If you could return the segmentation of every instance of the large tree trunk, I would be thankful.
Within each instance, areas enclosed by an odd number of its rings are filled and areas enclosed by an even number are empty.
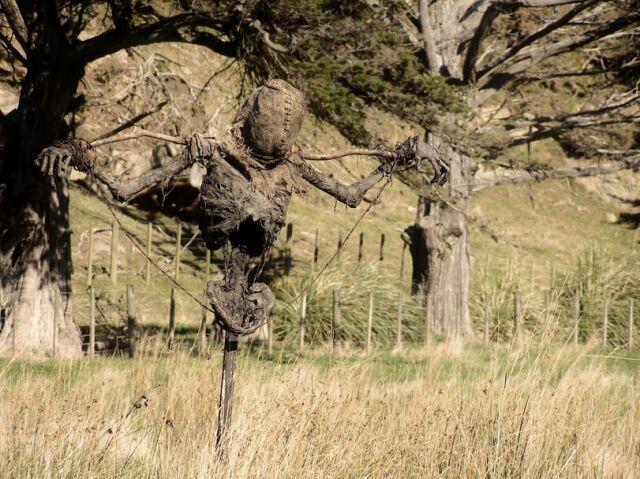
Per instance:
[[[468,237],[467,216],[471,163],[469,158],[441,145],[440,149],[447,152],[450,159],[451,176],[447,185],[432,198],[420,197],[416,222],[405,230],[405,239],[409,242],[413,266],[413,293],[425,292],[424,298],[433,332],[447,336],[469,336],[473,334],[468,307],[469,285],[469,276],[471,265]]]
[[[73,309],[71,297],[71,259],[67,179],[53,179],[40,174],[33,161],[41,150],[65,134],[64,116],[69,112],[80,78],[83,74],[83,66],[70,63],[64,56],[65,49],[57,32],[47,24],[47,12],[43,10],[34,12],[31,49],[18,107],[7,126],[10,132],[2,154],[2,181],[5,193],[0,196],[1,253],[0,260],[1,273],[0,278],[4,307],[0,329],[0,354],[14,354],[23,357],[51,357],[54,351],[54,338],[56,357],[75,357],[82,354],[80,332],[73,320]]]

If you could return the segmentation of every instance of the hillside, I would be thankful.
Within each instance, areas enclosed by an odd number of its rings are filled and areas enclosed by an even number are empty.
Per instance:
[[[504,187],[487,190],[472,199],[471,245],[474,261],[472,289],[477,299],[488,256],[490,272],[498,276],[506,274],[509,262],[523,289],[529,291],[532,267],[536,302],[548,286],[552,264],[560,272],[573,270],[578,255],[596,242],[618,259],[626,257],[637,239],[633,222],[618,221],[623,204],[602,193],[601,179],[572,181],[550,181],[540,184]],[[220,59],[199,47],[156,46],[137,49],[132,56],[122,53],[97,63],[89,73],[86,116],[78,132],[79,136],[90,138],[152,108],[158,100],[154,81],[168,79],[167,92],[177,105],[150,116],[141,123],[156,131],[164,130],[185,135],[194,130],[213,134],[220,133],[232,117],[241,83],[238,72],[232,67],[210,79],[223,64]],[[338,270],[346,283],[356,260],[360,231],[365,233],[364,262],[370,262],[388,289],[396,289],[402,249],[400,231],[414,220],[417,197],[407,186],[396,180],[386,188],[379,202],[364,216],[341,254]],[[370,206],[366,201],[354,211],[336,204],[328,197],[309,186],[306,197],[293,199],[287,220],[294,225],[292,244],[294,261],[293,276],[302,275],[311,262],[316,229],[319,233],[320,266],[324,264],[335,251],[339,236],[344,237]],[[119,313],[110,315],[114,321],[124,317],[124,284],[134,283],[139,314],[144,323],[166,326],[169,305],[169,282],[156,270],[149,286],[143,282],[144,258],[123,235],[120,242],[120,278],[118,287],[111,286],[108,276],[110,234],[106,232],[96,234],[96,285],[98,294],[120,305]],[[95,196],[78,185],[72,188],[71,221],[73,230],[74,278],[75,292],[83,292],[86,286],[87,233],[90,222],[97,226],[110,225],[113,219],[109,211]],[[171,258],[174,250],[175,219],[130,208],[122,223],[143,242],[146,234],[145,222],[150,218],[167,232],[155,234],[154,256],[166,270],[172,272]],[[308,115],[298,144],[306,150],[325,152],[346,147],[350,144],[331,126]],[[108,159],[118,171],[137,172],[152,162],[153,141],[119,143],[109,150]],[[200,298],[204,279],[204,252],[200,238],[196,237],[184,255],[180,283]],[[387,114],[370,111],[368,126],[390,144],[420,131]],[[321,164],[321,168],[346,181],[360,177],[375,166],[375,161],[367,158],[349,158]],[[200,309],[195,302],[180,293],[178,310],[179,324],[195,328],[200,323]],[[533,153],[562,162],[561,150],[546,142],[533,148]],[[629,190],[629,175],[615,175],[605,179],[611,191]],[[79,324],[86,323],[87,308],[86,295],[76,297]],[[122,99],[113,106],[94,107],[118,90]],[[377,261],[381,233],[385,235],[385,260]],[[403,285],[408,291],[411,265],[407,254]],[[183,246],[196,231],[187,226],[183,234]],[[176,75],[191,82],[191,92],[175,79]],[[131,58],[145,59],[139,69],[131,67]]]

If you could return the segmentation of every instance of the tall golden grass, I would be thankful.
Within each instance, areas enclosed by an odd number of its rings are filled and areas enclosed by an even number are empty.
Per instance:
[[[621,352],[603,359],[586,347],[576,349],[530,343],[515,349],[505,345],[484,347],[453,342],[434,345],[427,350],[408,350],[401,357],[382,352],[366,357],[355,355],[336,358],[317,351],[298,358],[286,350],[272,358],[245,349],[239,364],[233,423],[228,440],[227,462],[217,460],[214,451],[220,356],[200,360],[181,353],[166,357],[157,353],[131,361],[105,358],[54,364],[0,363],[0,477],[88,477],[95,478],[252,477],[368,478],[387,477],[638,477],[640,469],[640,397],[635,369],[639,356]]]

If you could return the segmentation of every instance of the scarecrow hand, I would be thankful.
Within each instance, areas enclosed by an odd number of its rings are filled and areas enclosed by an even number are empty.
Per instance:
[[[89,143],[81,139],[69,139],[57,141],[51,146],[44,149],[35,160],[41,171],[44,175],[62,177],[70,174],[72,168],[79,171],[88,172],[91,166],[87,153],[94,150]]]

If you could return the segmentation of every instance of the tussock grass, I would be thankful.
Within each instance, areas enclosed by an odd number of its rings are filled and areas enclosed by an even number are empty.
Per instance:
[[[625,353],[622,359],[603,357],[588,349],[558,348],[531,341],[517,350],[502,345],[488,348],[453,342],[439,344],[427,350],[407,350],[402,357],[382,352],[370,357],[330,357],[314,354],[274,362],[255,350],[245,349],[240,359],[234,417],[226,463],[217,461],[214,452],[216,402],[219,384],[219,355],[209,361],[182,355],[144,357],[133,361],[103,359],[35,365],[8,361],[0,364],[0,476],[5,477],[372,477],[633,477],[640,468],[640,404],[637,381],[638,354]]]

